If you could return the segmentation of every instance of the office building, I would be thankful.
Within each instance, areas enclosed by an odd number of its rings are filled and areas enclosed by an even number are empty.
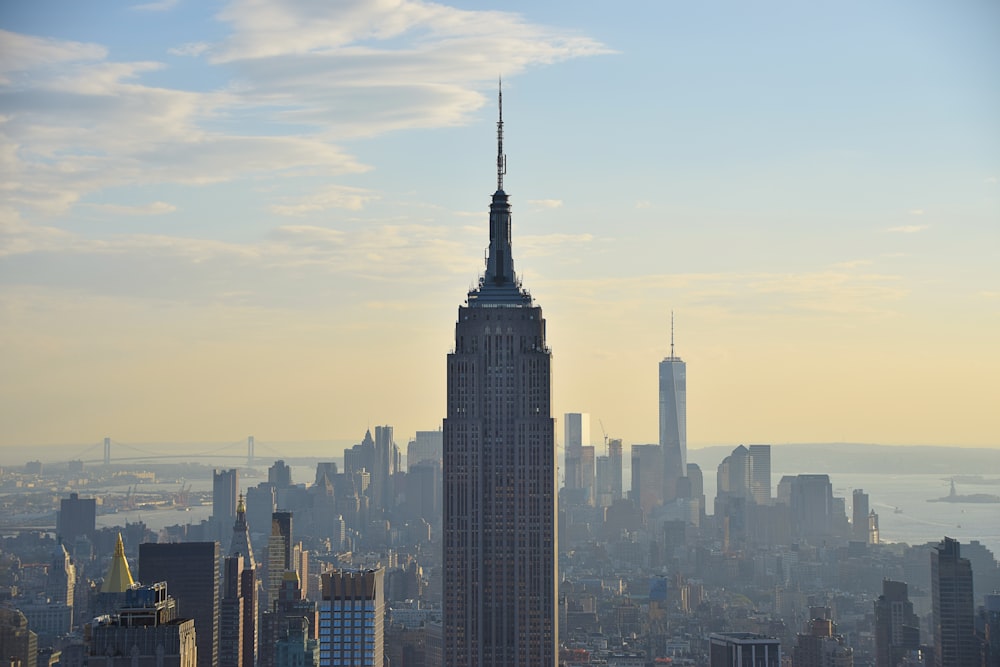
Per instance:
[[[213,470],[213,511],[212,518],[221,535],[228,530],[235,520],[240,486],[238,469],[230,469],[228,470]]]
[[[168,585],[162,581],[151,585],[132,588],[126,592],[123,606],[115,614],[98,617],[91,626],[87,660],[90,667],[199,667],[195,623],[192,619],[180,617],[175,600],[168,595]]]
[[[679,479],[685,477],[687,468],[686,445],[686,364],[675,355],[674,340],[673,313],[671,315],[671,345],[670,356],[662,360],[659,365],[659,441],[664,459],[663,470],[664,489],[662,493],[664,502],[674,500],[677,496],[677,484]]]
[[[38,641],[37,634],[29,629],[28,620],[20,610],[0,607],[0,654],[5,664],[14,667],[37,667]]]
[[[814,618],[807,623],[806,632],[797,634],[796,643],[792,650],[792,667],[854,667],[853,648],[846,645],[843,636],[836,634],[836,625],[828,618]]]
[[[190,542],[186,543],[142,543],[139,548],[139,577],[141,581],[154,582],[165,582],[177,604],[178,616],[193,619],[197,638],[197,653],[198,667],[218,667],[219,613],[220,586],[219,577],[219,546],[217,542]]]
[[[511,253],[511,204],[503,188],[502,117],[498,124],[498,183],[490,208],[489,247],[485,273],[459,309],[453,351],[447,356],[447,413],[443,425],[444,469],[444,558],[443,607],[444,665],[554,667],[557,659],[557,529],[556,459],[551,402],[551,359],[542,311],[516,276]]]
[[[920,648],[919,620],[908,597],[908,587],[906,583],[885,579],[882,583],[882,593],[874,604],[875,642],[875,667],[896,667],[906,655]]]
[[[302,617],[287,618],[284,627],[279,630],[279,636],[275,644],[275,667],[319,667],[320,663],[319,641],[309,636],[309,619]]]
[[[751,500],[758,505],[769,505],[771,501],[771,445],[758,445],[748,446],[749,462],[749,488]]]
[[[219,667],[255,667],[257,655],[257,584],[252,563],[238,553],[226,557],[223,562],[222,595],[220,606],[219,635]]]
[[[64,604],[72,608],[74,604],[74,591],[76,583],[76,569],[62,543],[56,545],[48,574],[45,593],[52,602]]]
[[[267,568],[267,603],[269,608],[278,598],[278,594],[285,571],[294,571],[292,535],[293,519],[292,511],[274,511],[271,518],[271,531],[268,541]]]
[[[57,518],[57,536],[64,544],[73,545],[80,536],[85,535],[93,541],[96,525],[96,502],[95,498],[81,499],[77,493],[71,493],[69,498],[60,499],[60,508]]]
[[[631,450],[631,498],[634,504],[646,515],[655,507],[662,504],[663,500],[664,480],[664,459],[661,446],[649,444],[643,445],[632,445]]]
[[[973,578],[970,560],[961,557],[959,541],[946,537],[931,553],[931,579],[935,656],[935,667],[949,667],[979,664],[980,644],[974,628]]]
[[[260,638],[258,656],[258,667],[275,667],[278,659],[277,643],[288,633],[289,621],[296,619],[307,619],[308,637],[314,639],[318,637],[317,626],[318,616],[316,603],[304,598],[300,577],[293,569],[284,572],[276,600],[261,614],[260,625]]]
[[[443,434],[441,430],[434,431],[417,431],[413,440],[408,443],[407,450],[407,470],[409,471],[413,466],[426,461],[432,461],[440,464],[442,458]]]
[[[319,634],[320,666],[325,667],[347,666],[358,667],[379,667],[383,666],[384,644],[384,617],[385,613],[384,568],[363,571],[335,570],[322,574],[322,599],[319,605]]]
[[[564,487],[568,490],[577,490],[582,488],[581,447],[590,444],[590,414],[576,413],[565,413],[564,418]]]
[[[870,508],[869,505],[869,495],[861,489],[854,489],[852,493],[852,515],[851,540],[868,543],[868,520]]]
[[[743,632],[730,632],[728,633],[712,633],[709,638],[710,644],[710,667],[781,667],[781,651],[779,639],[758,634]]]
[[[987,657],[988,655],[987,667],[1000,667],[1000,594],[986,594],[984,598],[983,612],[985,617],[984,624]]]

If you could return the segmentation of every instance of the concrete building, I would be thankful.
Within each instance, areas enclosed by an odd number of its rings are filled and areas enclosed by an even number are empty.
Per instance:
[[[815,618],[808,622],[806,632],[798,634],[796,644],[792,651],[792,667],[854,667],[853,649],[845,644],[843,636],[836,634],[836,627],[829,618]]]
[[[750,497],[756,505],[769,505],[771,501],[771,445],[753,444],[748,446],[749,460],[749,485]]]
[[[93,541],[96,525],[96,498],[81,499],[77,493],[71,493],[69,498],[60,499],[60,508],[57,518],[57,536],[64,544],[73,545],[78,537],[84,535]]]
[[[973,576],[970,561],[961,557],[959,541],[946,537],[931,553],[931,585],[934,626],[935,667],[948,667],[979,664],[980,641],[974,632]]]
[[[408,443],[407,450],[407,468],[408,472],[414,465],[427,461],[434,461],[440,465],[442,457],[443,441],[443,434],[441,430],[434,431],[417,431],[413,440]]]
[[[908,588],[906,583],[885,579],[882,584],[882,593],[874,603],[875,645],[875,667],[896,667],[906,655],[920,648],[920,639],[919,620],[908,597]]]
[[[731,632],[729,633],[712,633],[709,638],[710,646],[710,667],[781,667],[781,651],[779,639],[758,634],[743,632]]]
[[[219,611],[220,590],[219,573],[220,552],[218,542],[161,543],[144,543],[139,545],[139,580],[155,582],[165,582],[177,603],[178,616],[193,619],[197,637],[197,651],[198,667],[218,667]]]
[[[663,503],[664,475],[664,458],[661,445],[647,444],[643,445],[632,445],[631,450],[631,484],[630,497],[634,504],[646,515],[654,508]]]
[[[239,470],[234,468],[227,470],[213,470],[213,510],[212,519],[217,530],[218,537],[222,537],[229,530],[236,518],[237,505],[240,492]]]
[[[385,614],[384,569],[362,571],[335,570],[322,574],[322,599],[319,604],[319,645],[321,666],[382,667],[384,652],[384,618]]]
[[[37,667],[38,641],[37,634],[29,629],[27,618],[21,611],[0,607],[0,653],[5,665],[12,667]]]
[[[558,598],[556,457],[551,402],[551,359],[542,311],[516,276],[511,253],[511,207],[503,186],[502,119],[498,123],[498,183],[490,208],[489,247],[485,273],[459,309],[454,349],[447,357],[447,412],[444,422],[444,529],[444,587],[444,665],[555,667],[558,636],[557,605]]]
[[[132,588],[125,592],[125,605],[115,614],[98,617],[90,628],[90,640],[88,644],[88,664],[92,667],[199,667],[195,623],[192,619],[179,617],[176,601],[167,594],[168,586],[164,581],[151,585]]]

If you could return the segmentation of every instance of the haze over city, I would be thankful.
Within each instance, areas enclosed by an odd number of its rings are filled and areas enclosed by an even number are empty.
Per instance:
[[[670,353],[670,311],[676,313],[676,353],[687,362],[688,441],[692,447],[741,442],[857,442],[997,447],[1000,430],[1000,255],[1000,40],[1000,7],[987,1],[750,5],[740,3],[506,4],[484,11],[479,3],[306,3],[261,0],[205,3],[166,0],[148,3],[21,3],[0,9],[0,125],[4,190],[0,206],[0,447],[97,442],[237,441],[359,440],[369,424],[392,423],[400,437],[439,426],[445,411],[445,356],[453,344],[457,307],[481,272],[494,167],[497,77],[502,76],[515,267],[545,312],[553,358],[553,415],[584,411],[627,444],[657,441],[656,364]]]

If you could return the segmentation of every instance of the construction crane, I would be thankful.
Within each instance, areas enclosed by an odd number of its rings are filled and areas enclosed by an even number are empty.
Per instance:
[[[605,428],[601,419],[599,419],[599,423],[603,434],[605,450],[605,456],[609,456],[609,438]]]

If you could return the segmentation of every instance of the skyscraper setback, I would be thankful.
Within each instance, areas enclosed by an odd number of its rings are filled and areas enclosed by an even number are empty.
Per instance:
[[[663,500],[669,502],[677,497],[677,483],[679,479],[686,476],[686,365],[674,352],[673,314],[671,314],[671,345],[670,356],[662,360],[659,365],[659,443],[663,450],[664,464],[664,479]]]
[[[556,460],[551,402],[551,355],[545,341],[545,323],[541,311],[515,275],[511,253],[511,207],[503,186],[504,167],[502,97],[498,125],[497,186],[490,209],[489,249],[485,273],[459,309],[454,350],[447,358],[447,414],[443,422],[444,530],[444,664],[450,667],[554,667],[557,660]]]

